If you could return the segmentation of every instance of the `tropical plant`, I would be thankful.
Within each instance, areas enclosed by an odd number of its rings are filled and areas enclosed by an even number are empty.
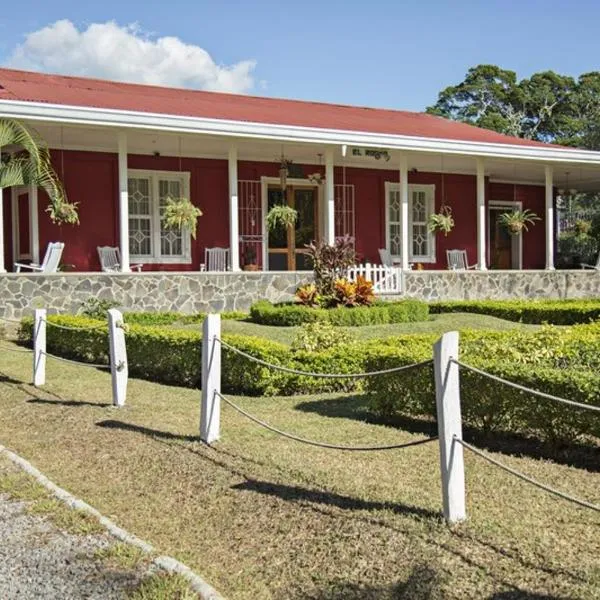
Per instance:
[[[314,307],[319,305],[319,296],[317,288],[314,283],[310,283],[300,287],[296,290],[295,297],[297,303],[302,305]]]
[[[346,346],[354,341],[349,333],[327,321],[316,322],[302,324],[291,345],[292,350],[296,351],[313,352],[320,352],[343,346]]]
[[[268,212],[266,216],[266,224],[269,231],[273,231],[279,227],[285,227],[285,228],[293,226],[296,222],[299,213],[293,208],[287,205],[279,204],[275,204]]]
[[[373,290],[373,283],[362,276],[358,275],[357,280],[353,282],[343,278],[336,280],[335,285],[335,303],[348,307],[361,306],[367,306],[373,303],[375,296]]]
[[[521,234],[523,230],[528,232],[528,225],[531,226],[535,224],[535,222],[541,220],[537,214],[527,209],[521,211],[521,210],[510,211],[501,214],[498,218],[498,222],[504,226],[508,230],[511,235],[517,235]]]
[[[430,232],[435,232],[440,231],[446,236],[454,227],[455,223],[452,215],[452,211],[451,207],[447,205],[443,205],[438,213],[431,214],[428,220],[428,227]]]
[[[308,249],[308,254],[312,261],[313,265],[316,286],[319,294],[323,297],[334,297],[335,281],[345,275],[345,271],[356,263],[356,255],[354,247],[354,239],[349,236],[344,236],[336,239],[334,244],[330,245],[322,241],[317,243],[313,242],[305,247]]]
[[[577,219],[574,225],[575,233],[582,235],[588,235],[592,228],[592,222],[588,220],[582,219]]]
[[[184,197],[178,198],[167,197],[166,202],[166,206],[163,213],[164,227],[181,231],[184,227],[189,230],[193,239],[196,239],[197,223],[198,217],[203,215],[201,210],[193,204],[189,199]]]
[[[51,165],[50,154],[46,145],[37,133],[14,119],[0,119],[0,148],[14,147],[18,149],[14,152],[6,152],[0,156],[0,188],[23,185],[34,185],[42,188],[47,194],[49,198],[49,204],[46,210],[49,214],[52,221],[58,224],[79,224],[77,203],[69,203],[62,183]]]

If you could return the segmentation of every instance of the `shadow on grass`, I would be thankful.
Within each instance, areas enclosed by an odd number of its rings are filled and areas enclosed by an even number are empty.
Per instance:
[[[566,445],[558,446],[519,434],[507,432],[486,432],[470,427],[464,427],[463,431],[464,439],[488,451],[519,456],[525,456],[537,459],[550,460],[554,462],[594,472],[600,472],[600,447],[576,442]],[[432,436],[437,435],[437,424],[433,419],[419,418],[401,415],[395,415],[391,417],[383,417],[371,411],[366,396],[351,396],[301,402],[294,407],[299,411],[315,413],[324,416],[358,420],[364,422],[398,428],[409,432],[426,434]]]
[[[177,434],[166,431],[158,430],[115,420],[104,420],[96,423],[96,425],[103,428],[114,429],[139,433],[158,439],[191,442],[199,442],[200,440],[199,436],[185,435]]]
[[[82,407],[86,406],[99,407],[103,408],[107,406],[107,403],[94,402],[73,400],[57,399],[49,399],[37,397],[32,397],[25,401],[32,404],[53,405],[67,406],[78,407]]]
[[[1,373],[0,374],[0,383],[19,385],[23,384],[24,382],[20,380],[17,380],[5,374]]]
[[[434,511],[400,503],[391,502],[369,501],[342,495],[332,492],[317,490],[299,486],[293,486],[284,484],[248,479],[247,481],[232,486],[232,489],[250,491],[266,495],[277,497],[286,501],[297,502],[307,502],[335,507],[346,510],[359,510],[376,511],[383,510],[404,515],[408,514],[422,518],[434,518],[439,521],[440,514]]]

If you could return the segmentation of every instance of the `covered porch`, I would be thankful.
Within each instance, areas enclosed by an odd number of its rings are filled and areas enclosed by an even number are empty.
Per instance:
[[[39,118],[25,121],[39,132],[51,148],[54,167],[64,183],[70,201],[79,203],[80,226],[54,226],[44,211],[47,201],[37,189],[15,188],[3,190],[0,236],[0,272],[10,271],[14,262],[39,262],[49,241],[64,241],[63,269],[88,272],[101,270],[96,248],[105,245],[119,247],[122,273],[131,272],[130,264],[143,264],[143,271],[200,271],[207,248],[228,248],[228,270],[310,271],[304,245],[316,239],[333,243],[338,236],[352,236],[360,262],[380,263],[380,249],[386,249],[400,269],[447,270],[446,250],[466,250],[467,262],[477,270],[554,270],[555,261],[555,206],[558,190],[566,186],[583,192],[599,189],[598,160],[594,153],[543,146],[515,146],[418,139],[386,140],[381,136],[328,134],[312,140],[258,132],[243,137],[170,128],[76,124]],[[166,230],[160,217],[168,194],[187,197],[202,210],[196,239],[185,231]],[[528,232],[512,237],[498,223],[498,215],[507,211],[528,209],[541,218]],[[298,210],[298,222],[287,230],[269,231],[265,222],[268,209],[279,202]],[[456,227],[446,236],[428,231],[428,218],[445,206],[451,207]]]

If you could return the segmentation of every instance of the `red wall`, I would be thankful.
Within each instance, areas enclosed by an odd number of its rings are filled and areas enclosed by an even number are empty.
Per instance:
[[[11,271],[13,266],[13,255],[12,248],[13,244],[12,235],[12,218],[11,213],[12,209],[11,204],[11,190],[7,189],[0,189],[0,202],[2,202],[3,214],[4,251],[4,262],[6,271]]]
[[[40,252],[42,256],[49,241],[65,241],[63,262],[74,265],[77,270],[99,270],[96,245],[118,245],[118,167],[116,154],[72,151],[52,151],[54,167],[64,181],[70,201],[79,202],[80,226],[56,226],[51,223],[46,212],[47,198],[40,192],[39,210]],[[191,201],[204,212],[200,218],[196,241],[192,240],[192,265],[145,265],[144,270],[197,270],[203,261],[204,247],[228,246],[228,173],[226,160],[199,159],[130,155],[128,161],[129,168],[156,170],[190,171]],[[414,172],[409,174],[409,183],[434,184],[436,211],[444,201],[452,207],[456,225],[447,237],[436,234],[436,264],[423,264],[424,268],[446,269],[446,249],[458,248],[467,250],[469,264],[476,264],[476,181],[474,176],[464,175]],[[357,250],[362,260],[379,263],[378,249],[385,246],[385,182],[399,182],[398,170],[360,169],[335,167],[335,181],[354,185]],[[523,268],[544,268],[544,222],[538,222],[524,237]],[[262,176],[278,176],[278,163],[239,161],[238,170],[239,179],[258,180]],[[523,201],[523,207],[544,216],[544,188],[534,186],[516,186],[517,200]],[[486,196],[493,200],[514,200],[513,185],[488,182]],[[5,193],[5,231],[7,267],[10,263],[10,203]],[[324,166],[304,165],[304,174],[317,171],[324,173]]]

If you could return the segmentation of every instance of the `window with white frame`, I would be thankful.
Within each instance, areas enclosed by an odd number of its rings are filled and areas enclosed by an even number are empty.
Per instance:
[[[429,231],[428,220],[434,209],[435,185],[429,185],[409,184],[408,189],[409,202],[408,206],[409,262],[435,262],[435,235]],[[393,258],[400,259],[402,252],[402,223],[400,189],[400,185],[387,182],[386,187],[386,245]]]
[[[131,259],[152,263],[191,263],[190,232],[184,228],[180,231],[164,227],[163,215],[169,197],[174,198],[189,197],[189,173],[185,172],[128,170],[129,247]]]

